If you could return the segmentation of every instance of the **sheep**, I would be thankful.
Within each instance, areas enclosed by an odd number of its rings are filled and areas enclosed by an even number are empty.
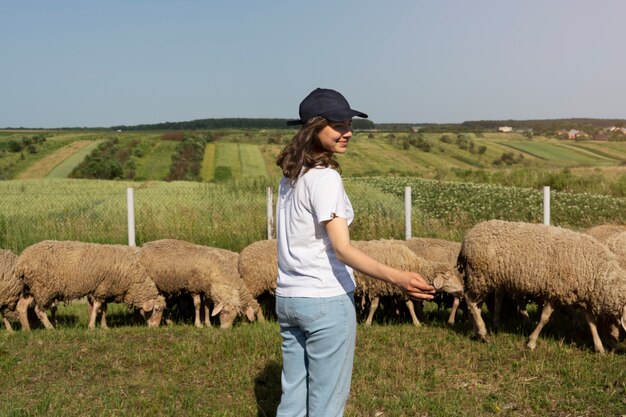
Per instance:
[[[401,270],[418,272],[422,276],[439,291],[443,291],[458,295],[463,291],[462,282],[458,275],[452,272],[446,263],[434,262],[419,257],[406,246],[383,240],[378,241],[352,241],[354,246],[376,260],[384,264]],[[355,270],[354,274],[357,285],[354,296],[369,297],[371,303],[365,325],[371,325],[374,314],[379,304],[380,297],[386,296],[401,297],[409,310],[413,324],[419,328],[420,323],[415,314],[413,302],[398,286],[373,278]]]
[[[601,242],[605,243],[610,237],[616,234],[626,231],[626,225],[607,224],[603,224],[588,228],[584,232],[592,236],[597,239]]]
[[[19,320],[23,330],[29,330],[30,328],[27,317],[27,310],[33,301],[32,296],[24,294],[24,284],[17,276],[15,272],[15,264],[18,256],[9,250],[0,250],[0,310],[6,330],[12,332],[11,320]]]
[[[597,332],[597,319],[605,316],[620,320],[622,327],[626,328],[626,271],[619,266],[616,256],[603,244],[589,235],[553,226],[496,220],[490,220],[476,225],[465,234],[459,255],[458,264],[464,277],[466,301],[473,319],[475,334],[485,342],[487,333],[478,305],[486,295],[495,291],[505,291],[521,295],[535,297],[544,302],[540,321],[528,339],[527,348],[534,350],[541,330],[549,320],[552,311],[558,306],[571,306],[583,309],[591,332],[596,352],[604,353],[604,348]]]
[[[258,302],[261,295],[267,293],[274,297],[277,283],[278,265],[277,243],[276,239],[268,239],[254,242],[241,250],[240,254],[238,267],[240,275],[251,294]],[[262,309],[258,309],[257,318],[260,322],[265,320]]]
[[[35,312],[47,329],[54,329],[44,310],[58,301],[69,301],[92,296],[93,302],[89,319],[89,329],[94,329],[97,313],[104,302],[122,302],[130,306],[140,309],[149,327],[159,326],[165,303],[164,298],[159,294],[157,288],[139,262],[139,249],[131,246],[89,243],[73,241],[62,241],[46,240],[27,247],[20,255],[16,263],[16,273],[25,283],[35,300]]]
[[[461,246],[460,242],[451,241],[433,238],[414,237],[404,240],[390,240],[390,242],[405,245],[417,255],[429,261],[438,262],[448,265],[451,273],[459,275],[456,267],[456,263],[459,251]],[[454,324],[457,311],[462,297],[456,296],[452,296],[453,300],[452,308],[447,321],[448,324]]]
[[[212,313],[213,317],[219,313],[221,328],[230,328],[238,313],[244,313],[251,322],[259,308],[242,281],[238,271],[238,253],[218,248],[203,246],[175,239],[165,239],[146,243],[142,246],[140,254],[141,262],[160,291],[170,297],[185,293],[190,293],[194,299],[195,313],[194,326],[202,327],[200,312],[202,297],[212,300],[215,306]],[[210,326],[207,310],[204,325]]]

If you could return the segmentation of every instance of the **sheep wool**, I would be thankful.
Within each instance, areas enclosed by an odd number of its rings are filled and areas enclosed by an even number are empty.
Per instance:
[[[259,297],[264,293],[268,293],[273,296],[275,293],[277,282],[278,266],[277,239],[268,239],[254,242],[246,247],[240,252],[238,268],[241,277],[249,291],[252,297],[258,301]],[[261,308],[257,314],[259,322],[265,320]]]
[[[28,330],[29,326],[28,321],[24,322],[23,320],[26,315],[26,310],[32,300],[23,296],[24,285],[15,272],[15,265],[18,257],[11,250],[0,250],[0,313],[2,314],[5,327],[8,331],[12,331],[11,320],[19,319],[23,330]]]
[[[458,262],[461,271],[464,275],[466,300],[473,318],[476,333],[482,340],[486,340],[486,328],[477,305],[490,293],[503,290],[519,295],[533,297],[544,302],[540,322],[530,336],[526,346],[534,350],[540,330],[547,323],[554,308],[558,306],[575,306],[584,310],[592,335],[596,351],[605,352],[598,334],[596,324],[598,318],[609,316],[621,321],[622,326],[626,329],[626,272],[619,266],[616,256],[603,244],[589,235],[562,228],[537,224],[492,220],[477,224],[464,235]]]
[[[141,310],[149,326],[158,326],[165,303],[163,297],[159,295],[157,288],[139,262],[139,248],[122,245],[101,244],[70,241],[60,241],[46,240],[27,247],[18,258],[16,265],[16,273],[22,278],[32,294],[36,304],[35,309],[39,317],[47,328],[52,328],[43,311],[57,301],[70,301],[90,296],[95,302],[89,325],[90,329],[95,326],[95,314],[103,302],[120,302]]]
[[[626,225],[606,224],[594,226],[585,230],[585,233],[590,235],[604,243],[611,237],[616,234],[626,231]]]
[[[141,261],[159,290],[169,296],[174,296],[184,293],[188,293],[195,297],[202,296],[214,303],[213,315],[219,314],[221,328],[230,328],[238,314],[243,313],[252,321],[258,309],[258,305],[252,297],[242,281],[238,271],[238,262],[239,254],[219,248],[214,248],[174,239],[164,239],[147,243],[142,246],[140,255]],[[198,308],[196,304],[196,317],[195,326],[201,327]],[[209,325],[208,318],[205,314],[205,324]]]
[[[352,245],[377,261],[381,263],[400,270],[417,272],[424,277],[427,282],[434,285],[437,290],[453,293],[462,292],[462,282],[457,274],[450,274],[447,265],[429,261],[416,255],[413,251],[404,245],[382,240],[377,241],[353,241]],[[404,301],[411,315],[412,322],[416,326],[421,326],[415,312],[413,302],[400,287],[374,278],[355,270],[355,277],[357,284],[355,296],[362,299],[369,298],[371,302],[368,316],[364,324],[371,325],[374,314],[378,306],[381,297],[398,297]]]

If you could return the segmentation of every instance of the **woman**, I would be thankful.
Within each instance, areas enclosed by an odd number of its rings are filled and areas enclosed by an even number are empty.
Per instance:
[[[432,300],[434,290],[419,274],[395,269],[379,263],[351,245],[348,226],[353,220],[353,209],[345,192],[334,154],[345,154],[352,134],[352,118],[356,116],[367,118],[364,113],[351,109],[346,99],[336,90],[316,88],[300,104],[299,111],[300,119],[287,123],[303,125],[277,158],[277,165],[281,167],[284,175],[280,183],[277,208],[278,274],[276,294],[276,308],[282,339],[283,366],[281,379],[282,397],[277,412],[278,417],[310,416],[342,416],[349,393],[356,333],[356,315],[353,294],[355,286],[353,268],[371,276],[401,286],[413,299]]]

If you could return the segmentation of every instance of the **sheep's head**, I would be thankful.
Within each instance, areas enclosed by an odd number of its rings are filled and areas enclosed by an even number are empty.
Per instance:
[[[214,308],[211,314],[213,317],[219,314],[220,322],[220,328],[226,329],[231,327],[238,313],[237,309],[230,305],[224,304],[223,302],[219,302]]]
[[[437,291],[449,293],[455,296],[461,296],[463,292],[464,287],[463,282],[458,274],[448,271],[437,273],[433,281],[433,285]]]
[[[145,319],[147,323],[148,327],[159,327],[165,307],[165,299],[161,296],[156,297],[158,298],[145,301],[142,305],[141,310],[141,314]]]

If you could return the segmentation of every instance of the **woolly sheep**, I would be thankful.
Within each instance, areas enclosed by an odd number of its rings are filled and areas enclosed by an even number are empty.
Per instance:
[[[479,338],[486,341],[486,330],[478,305],[488,293],[505,290],[516,294],[535,297],[544,303],[539,323],[528,339],[527,347],[533,350],[540,332],[549,319],[554,308],[560,305],[583,308],[592,336],[596,352],[605,352],[597,331],[597,318],[607,317],[620,318],[622,327],[626,328],[626,271],[619,266],[616,256],[604,245],[589,235],[557,227],[537,224],[492,220],[478,224],[468,231],[463,240],[458,263],[464,276],[466,301],[474,322],[474,330]]]
[[[588,228],[584,232],[592,236],[597,239],[601,242],[605,243],[609,238],[616,234],[626,231],[626,225],[604,224]]]
[[[240,252],[238,269],[241,276],[252,297],[259,301],[259,297],[264,293],[268,293],[273,296],[276,289],[278,269],[278,262],[277,243],[276,239],[268,239],[254,242],[246,247]],[[265,321],[261,308],[256,315],[259,321]]]
[[[164,239],[147,243],[142,246],[140,254],[141,260],[159,290],[168,296],[174,296],[184,293],[188,293],[192,295],[196,312],[194,323],[196,327],[202,327],[200,312],[202,297],[212,300],[215,306],[212,313],[213,317],[219,313],[221,328],[230,328],[234,320],[239,313],[245,314],[248,319],[252,321],[258,309],[258,305],[252,297],[242,281],[238,271],[238,253],[218,248],[203,246],[175,239]],[[205,310],[205,324],[209,326],[208,311]]]
[[[461,242],[450,241],[442,239],[418,237],[402,240],[390,240],[390,242],[404,245],[413,251],[416,255],[429,261],[441,263],[448,266],[450,273],[458,275],[456,264],[461,245]],[[462,297],[456,296],[452,296],[453,300],[453,304],[447,322],[450,324],[454,324],[457,311]],[[439,293],[443,295],[446,293]]]
[[[96,314],[104,302],[122,302],[130,306],[140,309],[149,327],[155,327],[159,325],[165,304],[163,297],[159,295],[157,288],[139,262],[139,249],[131,246],[101,244],[70,241],[60,241],[46,240],[27,247],[18,258],[16,265],[16,274],[22,278],[34,297],[36,313],[46,328],[50,329],[54,328],[43,311],[58,301],[69,301],[89,297],[93,298],[93,305],[89,319],[89,328],[94,329]]]
[[[0,313],[2,314],[5,327],[7,331],[12,331],[11,320],[20,320],[22,329],[29,330],[30,328],[27,318],[27,310],[32,301],[32,296],[24,296],[24,284],[17,276],[15,272],[15,264],[17,260],[17,256],[11,250],[0,250]]]
[[[463,289],[461,280],[457,274],[451,272],[447,264],[439,262],[432,262],[418,256],[406,246],[389,241],[382,240],[378,241],[352,241],[354,246],[379,262],[400,270],[417,272],[438,290],[455,294],[461,293]],[[374,314],[379,304],[380,298],[386,296],[400,297],[405,303],[411,316],[412,321],[415,326],[420,326],[419,320],[416,318],[413,302],[400,287],[368,276],[355,269],[355,278],[357,282],[357,287],[355,291],[355,296],[366,297],[370,299],[371,303],[365,325],[371,325]]]

